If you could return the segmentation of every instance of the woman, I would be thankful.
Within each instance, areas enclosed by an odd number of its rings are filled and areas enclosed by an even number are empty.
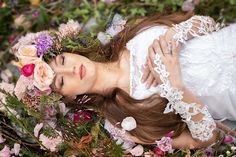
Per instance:
[[[215,29],[215,23],[211,18],[195,16],[189,19],[190,15],[177,15],[155,16],[147,18],[132,26],[128,27],[114,38],[111,42],[104,47],[100,46],[95,49],[83,49],[79,50],[79,54],[63,53],[50,62],[51,69],[56,73],[52,87],[55,91],[60,93],[65,96],[73,97],[80,95],[88,94],[92,100],[84,104],[88,107],[92,107],[104,115],[103,116],[110,121],[106,121],[106,128],[113,134],[117,128],[111,125],[110,122],[123,130],[117,130],[123,132],[124,127],[116,124],[121,121],[126,117],[131,116],[136,120],[137,124],[136,128],[118,136],[124,136],[122,140],[127,137],[133,141],[138,143],[151,144],[165,136],[169,131],[174,131],[172,145],[176,148],[195,148],[207,146],[215,141],[217,134],[215,130],[216,126],[205,105],[211,108],[211,104],[204,100],[214,100],[214,96],[205,98],[206,94],[198,98],[194,94],[202,91],[195,87],[201,87],[198,83],[202,83],[201,78],[205,78],[208,71],[215,67],[210,64],[207,59],[219,57],[225,61],[221,64],[226,72],[232,69],[225,68],[226,62],[233,60],[231,49],[224,48],[224,53],[215,53],[221,51],[219,49],[206,58],[201,58],[201,56],[206,57],[206,55],[197,51],[200,44],[204,43],[203,50],[209,55],[213,48],[216,50],[215,43],[219,42],[218,36],[227,35],[227,39],[231,42],[235,41],[235,36],[229,32],[235,30],[235,24],[219,32],[189,41],[182,47],[180,52],[175,42],[171,40],[173,38],[179,42],[178,45],[195,36],[199,36],[211,32]],[[47,47],[52,46],[51,37],[39,35],[37,46],[45,49],[45,45],[41,46],[42,41],[47,40]],[[37,88],[48,89],[44,85],[42,86],[40,77],[36,73],[34,83]],[[104,57],[96,63],[96,58],[92,60],[88,59],[94,51]],[[141,77],[148,82],[148,86],[152,85],[150,89],[145,88],[145,83],[141,82]],[[218,76],[222,72],[216,71],[217,73],[210,79],[222,79]],[[148,61],[145,72],[146,73],[142,74],[142,68],[146,61]],[[27,48],[35,52],[35,46],[28,46]],[[202,67],[206,67],[204,73],[201,73]],[[40,66],[36,65],[35,71],[39,70]],[[208,90],[212,86],[203,86]],[[181,23],[172,27],[171,24],[176,24]],[[228,47],[233,48],[233,43]],[[159,36],[165,34],[165,38]],[[52,72],[49,78],[53,78]],[[20,52],[25,49],[20,48]],[[227,56],[225,60],[222,56]],[[229,65],[234,65],[230,61]],[[47,81],[47,85],[52,82]],[[33,62],[39,62],[38,59]],[[208,79],[206,84],[209,85]],[[161,39],[158,41],[154,39]],[[225,92],[223,89],[223,96]]]
[[[205,60],[200,60],[201,55],[197,54],[196,49],[191,53],[192,47],[198,46],[210,38],[215,38],[216,34],[200,38],[187,42],[186,47],[182,47],[180,54],[180,64],[178,61],[178,49],[173,41],[172,46],[173,55],[168,54],[168,42],[173,38],[182,43],[194,36],[198,36],[209,33],[215,30],[215,22],[210,18],[196,16],[187,21],[173,27],[168,27],[163,25],[168,25],[186,20],[188,16],[173,16],[147,18],[140,23],[130,28],[127,28],[116,37],[108,46],[112,48],[108,63],[104,63],[94,62],[83,56],[76,54],[65,53],[56,57],[50,65],[56,73],[54,84],[54,89],[63,95],[72,97],[77,95],[86,94],[96,95],[92,103],[94,108],[101,112],[113,125],[128,116],[134,117],[138,124],[137,128],[129,132],[128,137],[136,142],[149,144],[160,138],[173,129],[174,133],[173,147],[182,148],[194,148],[207,146],[216,140],[215,125],[201,100],[193,95],[194,90],[193,85],[198,85],[198,80],[202,81],[197,72],[206,66],[207,70],[211,69],[205,62]],[[185,120],[186,124],[182,121],[180,117],[172,112],[168,111],[166,99],[160,97],[161,92],[157,85],[161,85],[164,80],[160,80],[158,70],[154,70],[156,66],[155,61],[155,54],[159,54],[167,69],[170,74],[169,81],[172,87],[184,92],[183,101],[189,103],[193,110],[197,110],[197,113],[191,115],[191,108],[183,112],[190,112],[190,114],[180,113],[182,111],[176,111]],[[148,67],[145,74],[141,74],[141,69],[145,62],[148,57]],[[210,40],[211,45],[204,45],[204,51],[212,51],[214,45],[212,43],[213,39]],[[106,121],[106,127],[111,133],[114,128]],[[145,89],[145,84],[140,82],[141,77],[149,83]],[[165,33],[165,37],[159,37],[160,41],[155,40],[152,45],[152,41]],[[191,72],[196,70],[196,76],[191,74]],[[182,69],[183,81],[180,72],[180,66]],[[211,97],[202,100],[212,101]],[[147,89],[152,83],[154,85],[149,89]],[[164,96],[170,102],[168,95]],[[148,48],[149,46],[149,56],[147,56]],[[163,114],[164,109],[168,114]],[[191,134],[187,130],[186,123]],[[187,119],[190,115],[191,120]],[[200,63],[194,63],[195,60]],[[201,91],[197,89],[196,93]],[[202,95],[203,98],[208,95]],[[209,105],[206,101],[205,105]],[[207,76],[200,76],[204,78]],[[193,91],[192,93],[189,88]]]

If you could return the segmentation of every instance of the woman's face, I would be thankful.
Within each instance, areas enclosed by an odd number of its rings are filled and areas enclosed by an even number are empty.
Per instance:
[[[76,54],[68,53],[64,53],[59,55],[50,62],[50,66],[56,74],[53,82],[52,85],[53,90],[65,96],[73,96],[81,94],[88,93],[95,83],[96,77],[96,70],[94,62],[83,56]]]

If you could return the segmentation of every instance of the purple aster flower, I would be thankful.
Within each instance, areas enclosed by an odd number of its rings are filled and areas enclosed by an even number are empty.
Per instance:
[[[36,43],[37,51],[37,55],[38,57],[47,53],[48,49],[50,49],[52,47],[53,43],[53,38],[50,36],[45,34],[41,34],[37,39],[36,41],[37,45]]]

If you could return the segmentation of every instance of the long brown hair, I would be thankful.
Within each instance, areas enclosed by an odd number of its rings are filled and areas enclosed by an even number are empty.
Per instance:
[[[86,107],[94,109],[100,113],[106,118],[114,125],[118,122],[121,122],[125,117],[130,116],[134,117],[137,122],[137,128],[129,132],[132,135],[136,137],[142,141],[146,143],[152,143],[156,140],[159,139],[170,131],[174,131],[174,137],[180,135],[186,128],[186,124],[182,121],[180,115],[172,113],[164,114],[163,113],[167,103],[167,99],[161,98],[157,93],[145,99],[141,100],[137,100],[133,98],[127,93],[121,89],[117,88],[112,88],[109,93],[104,95],[92,94],[88,94],[92,99],[88,103],[84,104]],[[192,16],[192,13],[183,14],[179,13],[168,15],[155,15],[147,17],[132,25],[128,26],[114,38],[113,38],[111,42],[105,46],[99,45],[93,48],[85,49],[78,50],[79,54],[89,58],[90,59],[95,61],[106,62],[113,62],[118,61],[122,51],[125,47],[125,44],[136,35],[139,31],[151,26],[160,24],[170,26],[179,23],[188,19]],[[103,57],[93,57],[94,52]],[[73,101],[76,102],[77,100]]]

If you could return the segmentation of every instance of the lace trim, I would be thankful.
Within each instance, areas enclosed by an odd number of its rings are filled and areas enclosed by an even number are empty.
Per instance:
[[[213,119],[205,106],[201,109],[199,104],[193,103],[189,104],[182,101],[183,97],[183,92],[171,87],[170,82],[168,79],[169,74],[166,70],[165,66],[162,63],[161,58],[158,53],[155,56],[154,62],[156,66],[154,69],[160,76],[160,78],[163,83],[164,84],[159,85],[160,96],[165,98],[169,101],[163,113],[167,113],[175,111],[176,115],[178,113],[183,119],[183,120],[187,125],[191,133],[192,137],[198,139],[202,141],[206,141],[212,137],[213,135],[213,131],[216,127],[216,125]],[[192,120],[191,117],[200,113],[202,113],[204,116],[201,120],[197,122]]]
[[[216,24],[212,18],[205,16],[194,16],[189,19],[189,20],[182,22],[179,24],[177,24],[173,25],[176,32],[176,33],[173,37],[175,40],[181,43],[185,43],[188,38],[188,34],[189,34],[194,37],[199,37],[200,35],[204,35],[219,29],[220,28],[218,24]],[[198,25],[200,26],[195,26]],[[195,28],[196,30],[193,29]],[[197,25],[194,25],[195,24]]]

